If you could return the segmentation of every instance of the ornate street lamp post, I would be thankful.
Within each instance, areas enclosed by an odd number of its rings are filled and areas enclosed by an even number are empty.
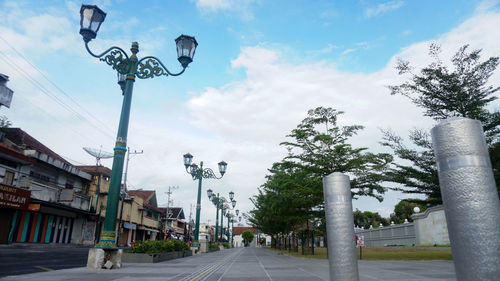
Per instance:
[[[184,159],[184,163],[187,173],[191,175],[193,180],[198,180],[198,189],[197,198],[196,213],[195,232],[195,236],[194,240],[193,247],[199,247],[199,226],[201,206],[201,195],[202,179],[205,178],[221,179],[224,175],[226,171],[227,167],[227,163],[223,161],[219,162],[218,165],[219,171],[221,175],[220,178],[216,176],[212,169],[208,168],[203,169],[203,161],[201,161],[199,167],[194,163],[192,163],[193,156],[189,153],[183,155]]]
[[[118,72],[118,77],[120,81],[120,86],[123,86],[123,101],[114,153],[111,178],[108,195],[104,228],[99,242],[96,246],[97,248],[114,249],[116,248],[115,244],[116,234],[115,230],[116,224],[118,201],[120,195],[124,158],[126,150],[129,119],[133,87],[136,77],[142,79],[152,78],[156,76],[177,76],[183,73],[187,67],[193,60],[196,48],[198,44],[194,37],[182,35],[175,40],[178,54],[178,60],[181,64],[183,69],[178,73],[171,73],[158,58],[151,56],[147,56],[138,60],[139,44],[136,42],[132,42],[131,50],[132,54],[130,57],[124,50],[118,47],[114,46],[99,54],[95,54],[90,50],[88,45],[91,40],[95,38],[100,27],[106,16],[104,12],[95,5],[82,5],[80,12],[81,17],[80,26],[80,33],[84,40],[86,49],[91,56],[98,58],[106,63]]]
[[[219,212],[219,205],[223,198],[219,197],[219,193],[218,192],[216,196],[211,189],[208,189],[207,192],[209,199],[216,207],[216,214],[215,237],[215,241],[213,242],[218,242],[218,232],[219,226],[218,228]]]

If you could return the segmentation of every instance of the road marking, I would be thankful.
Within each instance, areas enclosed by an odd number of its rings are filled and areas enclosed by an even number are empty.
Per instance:
[[[52,271],[54,270],[46,267],[40,266],[33,266],[36,268],[41,269],[47,271]]]
[[[217,281],[220,281],[225,275],[229,270],[235,262],[239,256],[241,256],[243,252],[242,250],[238,251],[240,252],[238,256],[233,259],[233,261],[224,272]]]
[[[255,253],[255,250],[253,250],[253,252],[259,264],[263,270],[266,274],[269,279],[269,280],[273,281],[273,280],[270,276],[268,272],[263,265],[260,260]]]
[[[204,280],[209,276],[212,275],[208,273],[213,273],[213,271],[218,269],[221,265],[221,264],[225,262],[229,259],[236,255],[239,252],[235,253],[234,253],[224,258],[220,261],[207,269],[203,271],[191,279],[188,280],[190,281],[194,281],[200,279],[201,277],[205,277],[204,278],[200,280]],[[205,276],[206,274],[207,276]],[[210,275],[207,275],[208,274]]]

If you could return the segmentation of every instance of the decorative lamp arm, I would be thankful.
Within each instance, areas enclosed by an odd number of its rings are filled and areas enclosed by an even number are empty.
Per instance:
[[[164,65],[159,59],[153,56],[146,56],[138,61],[137,78],[143,79],[152,78],[156,76],[169,76],[167,75],[176,76],[181,75],[185,71],[186,67],[185,67],[178,73],[171,73]]]
[[[129,58],[126,52],[122,49],[118,47],[114,46],[108,49],[102,53],[98,55],[94,54],[90,49],[87,42],[85,42],[86,49],[91,56],[98,58],[102,61],[106,62],[108,65],[112,66],[112,68],[116,70],[121,74],[126,74],[129,72],[129,68],[128,64]]]
[[[220,179],[224,176],[222,175],[219,177],[216,176],[212,169],[208,168],[204,168],[206,169],[203,169],[202,177],[205,178],[209,178]]]

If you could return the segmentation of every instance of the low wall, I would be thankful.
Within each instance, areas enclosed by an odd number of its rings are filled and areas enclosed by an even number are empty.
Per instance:
[[[443,205],[441,205],[428,208],[424,213],[415,214],[411,216],[414,221],[416,234],[416,244],[450,244],[446,219]]]
[[[355,234],[359,236],[361,235],[364,236],[364,240],[365,246],[382,247],[388,245],[411,245],[416,243],[416,239],[414,223],[404,223],[406,224],[401,224],[382,227],[371,229],[356,229]]]
[[[370,246],[381,247],[387,245],[410,245],[414,244],[419,245],[450,244],[448,233],[447,224],[443,205],[439,205],[427,209],[425,212],[412,215],[413,222],[370,229],[355,229],[355,234],[364,236],[364,241],[366,246]]]

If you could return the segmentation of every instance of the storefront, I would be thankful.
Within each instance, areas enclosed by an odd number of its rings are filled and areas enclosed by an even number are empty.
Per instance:
[[[28,209],[30,202],[30,192],[31,191],[3,184],[0,184],[0,244],[5,244],[9,242],[10,229],[14,222],[13,219],[17,217],[17,213]]]

